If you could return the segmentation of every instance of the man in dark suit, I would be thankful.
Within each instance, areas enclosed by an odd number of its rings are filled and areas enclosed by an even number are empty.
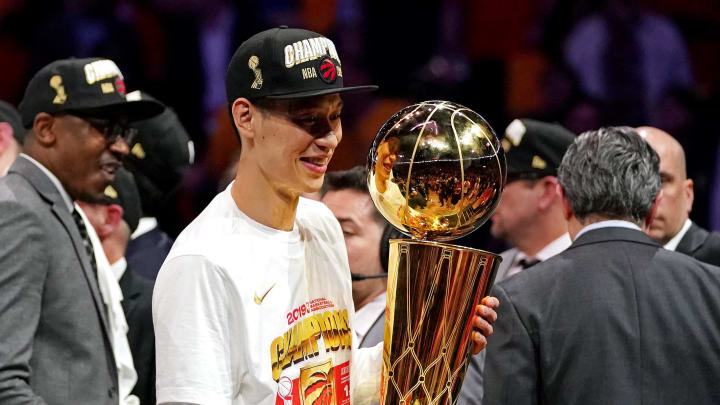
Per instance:
[[[563,158],[558,177],[563,197],[563,207],[573,244],[565,251],[513,277],[496,284],[493,293],[502,303],[487,350],[484,404],[715,404],[720,403],[720,321],[720,268],[662,248],[643,233],[652,222],[660,192],[659,158],[650,146],[630,127],[611,127],[588,132],[578,137]]]
[[[696,224],[689,218],[694,198],[693,180],[687,178],[685,153],[679,142],[666,132],[652,127],[639,127],[638,132],[656,151],[660,158],[660,173],[662,181],[663,197],[658,206],[657,214],[648,232],[649,236],[669,250],[674,250],[694,257],[699,260],[715,265],[720,265],[720,232],[709,232]]]
[[[354,331],[359,342],[359,347],[372,347],[383,341],[386,300],[387,279],[388,241],[390,237],[399,237],[398,233],[393,233],[387,222],[375,207],[368,192],[366,172],[363,167],[357,166],[349,170],[330,172],[326,175],[322,190],[322,201],[330,208],[342,227],[348,254],[349,265],[352,277],[352,290],[356,313]]]
[[[125,162],[126,166],[133,174],[140,192],[143,214],[137,230],[133,233],[131,241],[127,248],[126,258],[130,268],[145,279],[154,280],[173,243],[173,239],[159,226],[157,218],[166,210],[178,187],[185,172],[194,161],[194,145],[176,113],[168,106],[162,113],[154,117],[132,124],[138,133],[130,146],[130,152]],[[151,97],[143,93],[141,97],[147,99]]]
[[[139,398],[141,404],[155,404],[155,356],[154,333],[152,321],[152,298],[153,282],[142,277],[131,270],[124,256],[131,234],[137,227],[141,214],[141,206],[139,194],[133,176],[127,171],[121,168],[116,174],[115,181],[105,189],[103,201],[95,204],[79,203],[96,231],[113,272],[119,283],[123,296],[122,305],[128,327],[127,336],[137,377],[132,393]]]
[[[121,159],[128,151],[127,141],[131,135],[124,122],[158,113],[160,107],[149,101],[127,101],[122,74],[113,61],[95,58],[59,60],[41,69],[31,80],[19,108],[24,126],[28,128],[23,145],[24,152],[16,160],[5,177],[0,180],[0,348],[0,404],[118,404],[118,379],[106,309],[99,287],[93,249],[82,218],[74,209],[73,200],[97,201],[121,164]]]

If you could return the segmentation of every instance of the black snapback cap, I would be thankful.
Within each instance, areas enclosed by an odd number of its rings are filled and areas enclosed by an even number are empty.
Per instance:
[[[129,146],[130,152],[125,158],[124,162],[127,168],[137,176],[143,175],[164,193],[169,193],[178,185],[186,170],[194,162],[194,145],[187,131],[172,108],[166,107],[162,113],[151,118],[135,122],[131,126],[137,129],[137,134]],[[153,99],[146,93],[138,91],[128,94],[128,98],[140,97],[144,99]]]
[[[261,98],[297,98],[344,92],[373,91],[378,87],[372,85],[348,87],[343,87],[343,73],[336,47],[331,40],[315,32],[282,26],[258,33],[241,44],[231,59],[226,75],[226,88],[228,101],[231,105],[238,98],[256,99]]]
[[[558,124],[539,121],[525,118],[513,120],[508,126],[501,142],[505,152],[508,176],[526,176],[538,178],[549,175],[557,176],[557,170],[568,147],[574,142],[575,134]]]
[[[136,229],[142,216],[140,197],[139,192],[134,179],[131,173],[121,167],[117,170],[114,181],[104,189],[103,203],[108,205],[113,204],[117,204],[123,208],[123,218],[129,226],[131,234]]]
[[[113,60],[98,58],[79,59],[71,58],[53,62],[39,70],[29,82],[19,108],[23,125],[27,128],[31,127],[36,115],[41,112],[52,114],[64,112],[76,112],[97,117],[113,116],[119,114],[127,116],[130,122],[151,117],[160,113],[164,107],[153,100],[127,100],[126,95],[126,87],[122,73]]]
[[[8,103],[4,101],[0,100],[0,122],[6,122],[12,127],[13,131],[13,136],[21,145],[23,140],[25,130],[22,124],[22,121],[19,113],[15,107]]]

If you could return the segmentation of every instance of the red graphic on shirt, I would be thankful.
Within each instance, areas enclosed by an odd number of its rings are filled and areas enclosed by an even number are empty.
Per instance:
[[[275,405],[350,405],[350,362],[348,361],[338,366],[332,367],[332,360],[328,359],[324,362],[304,367],[300,371],[300,377],[293,380],[284,376],[279,379]]]

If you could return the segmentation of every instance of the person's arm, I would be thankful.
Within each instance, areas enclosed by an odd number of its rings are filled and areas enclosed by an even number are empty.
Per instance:
[[[224,274],[217,266],[201,256],[189,255],[172,258],[165,263],[156,281],[153,296],[153,321],[155,331],[157,403],[162,404],[175,404],[179,403],[216,405],[231,404],[237,382],[233,373],[231,344],[243,344],[239,342],[232,342],[227,282]]]
[[[516,307],[504,289],[500,286],[495,286],[492,293],[503,303],[498,309],[498,318],[494,325],[494,333],[487,346],[483,378],[483,404],[496,405],[500,404],[515,405],[536,405],[538,389],[537,382],[538,372],[536,364],[537,359],[532,340],[526,328],[519,317]]]
[[[39,322],[41,311],[43,288],[46,279],[48,262],[47,249],[44,243],[44,233],[37,217],[27,208],[18,203],[4,202],[0,204],[0,403],[10,405],[38,405],[45,404],[44,400],[35,394],[30,386],[30,360],[32,356],[33,341]]]

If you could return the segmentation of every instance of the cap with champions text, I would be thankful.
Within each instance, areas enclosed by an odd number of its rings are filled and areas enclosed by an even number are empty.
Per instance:
[[[19,108],[23,125],[27,128],[31,127],[36,115],[42,112],[53,114],[65,112],[70,113],[80,113],[95,117],[111,117],[119,114],[126,116],[130,122],[151,117],[163,111],[164,106],[152,100],[128,100],[126,96],[126,87],[122,73],[113,60],[98,58],[88,58],[80,59],[70,58],[53,62],[39,70],[30,80]]]
[[[378,88],[372,85],[348,87],[343,87],[343,73],[336,47],[331,40],[315,32],[282,26],[258,33],[241,44],[231,59],[226,76],[226,88],[228,101],[231,105],[238,98],[256,99],[261,98],[297,98],[344,92],[371,91]]]
[[[549,175],[556,176],[557,170],[568,147],[574,142],[575,134],[558,124],[544,122],[530,119],[523,118],[513,120],[506,129],[502,141],[502,145],[506,155],[508,177],[516,177],[537,178]]]

